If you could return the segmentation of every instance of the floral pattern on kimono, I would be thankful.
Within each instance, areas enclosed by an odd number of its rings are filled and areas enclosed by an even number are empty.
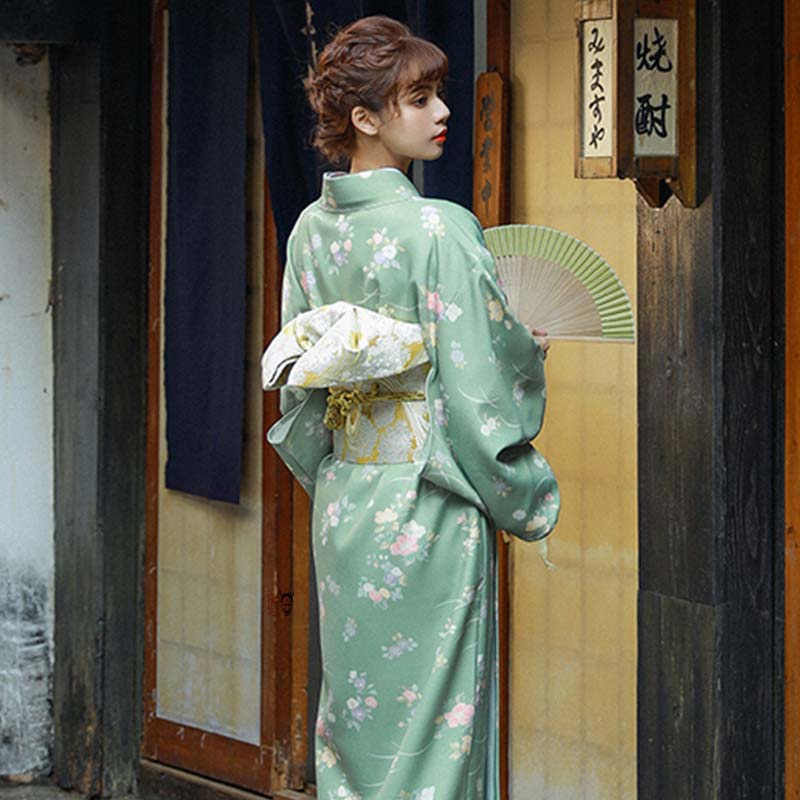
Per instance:
[[[312,551],[319,589],[322,682],[316,728],[317,796],[330,800],[499,800],[496,530],[500,527],[526,542],[543,539],[555,527],[560,505],[557,483],[547,462],[530,443],[541,429],[546,399],[542,350],[509,308],[476,217],[455,203],[422,197],[399,169],[384,168],[368,172],[324,174],[321,197],[301,214],[289,238],[282,299],[283,338],[270,355],[265,385],[280,386],[282,418],[269,430],[269,440],[313,499]],[[329,386],[367,387],[373,378],[387,385],[424,390],[424,400],[384,401],[353,415],[350,433],[332,435],[324,424]],[[401,346],[418,340],[417,350]]]

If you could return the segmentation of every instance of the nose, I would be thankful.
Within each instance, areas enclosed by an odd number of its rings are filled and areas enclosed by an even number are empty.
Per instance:
[[[436,121],[437,119],[437,124],[442,124],[446,122],[449,118],[451,113],[449,108],[444,102],[441,98],[437,98],[437,104],[438,102]]]

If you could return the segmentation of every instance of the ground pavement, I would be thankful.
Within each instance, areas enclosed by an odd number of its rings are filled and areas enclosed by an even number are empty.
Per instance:
[[[24,785],[18,785],[0,784],[0,800],[84,800],[85,796],[77,793],[64,791],[56,787],[30,784]],[[119,800],[137,800],[133,795]]]

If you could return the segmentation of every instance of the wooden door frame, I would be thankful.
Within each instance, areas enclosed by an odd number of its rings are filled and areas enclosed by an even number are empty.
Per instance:
[[[304,589],[297,592],[288,631],[285,624],[280,637],[291,644],[275,657],[276,649],[264,646],[265,669],[274,670],[276,684],[292,687],[289,693],[278,691],[268,696],[270,705],[261,712],[280,721],[275,730],[272,774],[289,791],[275,797],[312,797],[315,787],[305,782],[307,743],[308,616],[309,611],[307,591],[310,568],[309,528],[310,522],[308,497],[281,467],[272,478],[278,490],[270,497],[264,494],[265,531],[270,505],[279,512],[272,519],[291,519],[292,547],[277,550],[280,559],[276,574],[291,576],[291,586]],[[152,293],[160,284],[161,195],[159,190],[163,154],[160,131],[163,108],[163,89],[160,78],[163,68],[163,28],[158,22],[168,0],[155,0],[153,21],[152,102],[152,145],[151,266],[154,276],[151,282],[151,315],[157,312],[159,298]],[[508,799],[510,615],[509,592],[509,547],[498,534],[498,585],[500,653],[500,779],[502,800]],[[510,86],[510,0],[486,4],[487,69],[499,72]],[[148,457],[147,551],[149,555],[145,574],[148,624],[146,634],[149,642],[155,644],[154,622],[157,573],[153,569],[157,530],[157,462]],[[160,796],[158,785],[191,785],[191,791],[198,792],[202,783],[209,797],[229,795],[229,791],[215,781],[197,778],[190,773],[165,766],[147,757],[142,762],[143,787],[150,796]],[[157,429],[160,362],[158,325],[149,325],[150,342],[148,436]],[[279,255],[265,174],[264,253],[266,275],[279,275]],[[276,298],[280,296],[278,284],[265,286],[264,323],[265,333],[278,328],[279,312]],[[146,689],[154,685],[154,649],[151,645],[145,665],[145,715],[153,720],[155,712],[152,693]],[[509,159],[503,158],[506,175],[501,188],[498,224],[507,222],[510,208]],[[278,417],[274,396],[264,399],[264,429]],[[152,726],[146,726],[144,754],[153,756],[154,750]],[[264,457],[265,488],[270,467],[265,447]],[[510,105],[506,106],[505,130],[509,132]],[[291,787],[304,787],[310,794],[291,791]],[[503,144],[504,153],[509,153],[509,138]]]
[[[497,72],[505,87],[500,128],[503,136],[494,154],[499,161],[501,176],[498,189],[497,219],[490,222],[494,225],[510,223],[511,193],[510,167],[511,141],[511,104],[513,99],[510,95],[511,82],[510,45],[510,0],[492,0],[486,4],[486,67],[488,72]],[[509,800],[510,684],[510,635],[511,631],[510,590],[510,545],[498,531],[497,536],[497,584],[498,606],[499,668],[499,768],[500,800]],[[473,177],[474,197],[480,197],[479,174],[477,167]],[[477,120],[478,108],[472,111]],[[473,163],[479,163],[474,153]],[[477,151],[478,144],[476,136],[475,146]]]
[[[308,550],[306,531],[297,530],[308,522],[308,514],[288,471],[265,441],[266,430],[279,416],[277,393],[264,394],[261,440],[262,455],[261,715],[259,744],[249,744],[199,728],[159,718],[156,712],[159,449],[159,404],[161,385],[161,291],[163,268],[163,178],[166,156],[164,137],[166,83],[163,72],[169,47],[164,28],[169,0],[154,0],[152,7],[151,80],[150,284],[149,289],[147,453],[146,476],[145,613],[145,642],[143,680],[144,732],[142,743],[141,787],[149,796],[159,796],[166,782],[173,786],[182,783],[193,796],[203,787],[221,786],[220,781],[240,787],[229,791],[242,795],[248,789],[278,797],[281,791],[302,785],[306,754],[306,728],[305,677],[307,672]],[[263,346],[276,333],[280,320],[280,266],[265,170],[262,184],[263,216],[248,221],[263,233]],[[260,123],[252,117],[256,106],[255,79],[257,71],[253,57],[250,64],[249,129]],[[294,592],[292,614],[277,613],[271,597],[282,592]],[[263,159],[253,154],[260,139],[249,137],[249,152],[259,166]],[[293,533],[290,541],[285,535],[287,529]]]

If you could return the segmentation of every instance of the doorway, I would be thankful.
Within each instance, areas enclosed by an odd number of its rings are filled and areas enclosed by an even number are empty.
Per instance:
[[[143,780],[147,786],[164,764],[178,769],[188,784],[202,776],[278,797],[283,789],[304,789],[307,711],[305,691],[308,657],[307,537],[292,533],[307,524],[307,508],[295,492],[289,473],[265,442],[265,431],[278,416],[277,395],[261,393],[258,371],[261,352],[278,327],[280,272],[266,177],[255,57],[250,60],[247,136],[247,280],[244,431],[241,502],[233,505],[165,488],[166,428],[163,358],[165,348],[164,303],[165,270],[165,215],[169,134],[166,122],[168,75],[169,10],[167,2],[157,2],[153,17],[151,239],[146,531]],[[294,600],[288,610],[281,600],[287,593]]]

